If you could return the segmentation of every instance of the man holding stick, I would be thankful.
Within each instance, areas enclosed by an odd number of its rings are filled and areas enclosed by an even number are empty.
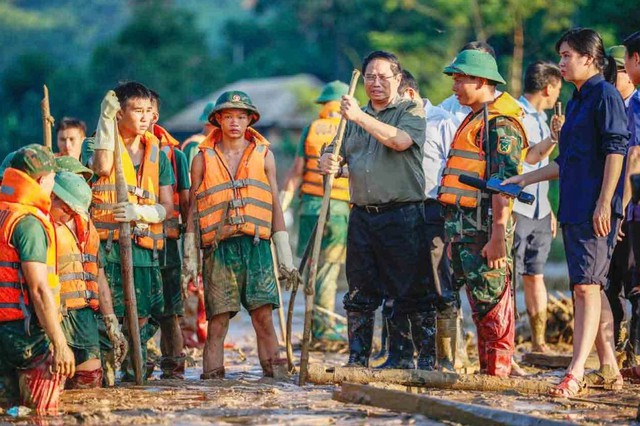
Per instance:
[[[348,120],[340,153],[333,153],[331,145],[319,160],[321,172],[344,176],[347,163],[351,200],[354,206],[350,214],[348,231],[346,268],[349,290],[343,299],[347,313],[350,354],[348,365],[368,367],[371,350],[375,310],[381,305],[383,298],[393,299],[388,327],[398,327],[397,333],[390,333],[388,368],[413,368],[413,345],[407,343],[406,337],[413,331],[413,339],[418,350],[420,364],[435,363],[435,292],[428,279],[426,258],[429,248],[424,238],[414,238],[427,232],[423,206],[425,182],[422,166],[422,148],[425,138],[425,119],[423,109],[414,102],[402,99],[398,94],[402,70],[397,57],[390,52],[376,51],[368,55],[363,62],[365,89],[370,102],[362,110],[352,96],[344,95],[341,102],[341,114]],[[406,322],[397,320],[408,316],[413,330],[409,331]]]

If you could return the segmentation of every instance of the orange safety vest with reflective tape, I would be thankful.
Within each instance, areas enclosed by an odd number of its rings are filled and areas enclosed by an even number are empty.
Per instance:
[[[467,185],[460,182],[458,178],[462,173],[481,179],[485,179],[486,173],[486,154],[483,149],[483,143],[484,125],[483,114],[475,114],[470,113],[458,128],[451,147],[438,191],[438,200],[445,204],[468,208],[478,207],[482,194],[480,190]],[[527,146],[526,135],[522,121],[523,112],[516,100],[504,91],[500,96],[488,105],[488,121],[500,116],[512,121],[521,131],[523,139],[523,148]]]
[[[120,137],[122,163],[129,194],[129,203],[152,205],[158,203],[159,187],[159,173],[160,151],[158,139],[147,131],[141,138],[141,142],[144,146],[144,157],[137,174],[128,152]],[[112,167],[111,175],[105,177],[101,177],[92,185],[93,197],[90,211],[92,219],[102,241],[108,241],[106,249],[110,250],[112,241],[118,241],[120,223],[115,221],[112,211],[117,202],[115,178],[115,167]],[[164,247],[163,223],[145,225],[140,227],[136,226],[132,227],[132,239],[139,247],[156,251]]]
[[[60,297],[63,311],[71,309],[80,309],[88,306],[92,309],[97,311],[99,307],[98,264],[99,237],[97,231],[91,221],[86,221],[78,215],[74,215],[75,233],[71,230],[67,224],[56,224],[56,235],[58,250],[58,269],[61,288]]]
[[[48,241],[48,246],[46,254],[47,280],[57,306],[60,306],[60,285],[56,268],[56,240],[54,227],[49,216],[49,211],[51,203],[49,195],[45,194],[38,183],[25,173],[13,168],[7,168],[5,172],[0,190],[0,322],[13,321],[23,319],[28,320],[32,315],[28,286],[22,274],[20,255],[11,242],[15,228],[19,221],[27,215],[32,215],[43,225]]]
[[[156,123],[154,126],[154,135],[159,139],[161,148],[167,156],[172,166],[175,181],[173,187],[173,211],[172,216],[164,220],[164,230],[166,238],[176,239],[180,239],[180,210],[178,184],[178,173],[176,159],[173,151],[179,146],[179,142],[167,131]]]
[[[339,111],[341,104],[337,101],[331,101],[324,105],[319,115],[320,118],[316,120],[310,125],[308,134],[304,146],[305,160],[303,182],[300,189],[301,193],[322,197],[324,194],[324,183],[323,176],[320,172],[318,164],[322,148],[332,142],[336,135],[340,119]],[[348,179],[344,178],[334,179],[330,198],[343,201],[349,201],[349,192]]]
[[[221,240],[237,235],[252,235],[256,239],[270,239],[272,222],[272,194],[270,185],[265,172],[265,158],[268,152],[269,142],[254,129],[248,128],[244,136],[249,143],[238,166],[235,176],[232,176],[218,145],[221,140],[221,131],[217,128],[199,146],[204,159],[203,181],[196,191],[196,208],[200,231],[201,247],[215,246]]]

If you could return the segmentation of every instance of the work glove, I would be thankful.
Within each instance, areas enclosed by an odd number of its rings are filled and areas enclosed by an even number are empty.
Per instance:
[[[95,137],[95,149],[114,151],[115,141],[114,120],[118,111],[120,110],[120,104],[114,91],[110,89],[105,96],[101,104],[101,111]]]
[[[102,316],[105,326],[108,338],[112,344],[114,349],[115,362],[118,367],[126,356],[128,349],[128,343],[120,328],[118,320],[114,313]]]
[[[147,223],[161,223],[166,218],[166,210],[161,204],[145,205],[138,204],[127,202],[123,202],[116,205],[113,211],[115,220],[118,222],[133,222],[131,221]]]
[[[292,191],[280,191],[279,195],[279,199],[282,211],[284,213],[290,206],[294,196],[294,192]]]
[[[196,244],[195,233],[193,232],[188,232],[184,234],[183,245],[183,253],[184,251],[181,278],[181,287],[183,300],[186,300],[188,296],[188,289],[189,283],[193,282],[197,288],[198,264],[199,251]]]
[[[293,257],[289,241],[289,237],[287,231],[278,231],[271,236],[276,249],[276,253],[278,261],[280,278],[286,282],[286,289],[288,290],[297,280],[298,284],[301,280],[299,272],[293,263]]]

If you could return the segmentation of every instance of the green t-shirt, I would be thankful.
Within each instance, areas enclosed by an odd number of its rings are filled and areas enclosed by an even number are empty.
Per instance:
[[[133,266],[146,267],[158,266],[159,264],[158,260],[153,260],[153,250],[146,249],[133,244],[132,247],[132,254]],[[171,164],[166,155],[163,151],[160,151],[159,170],[159,187],[173,185],[175,181]],[[108,252],[106,258],[107,262],[116,263],[120,263],[119,244],[114,241],[112,245],[112,249]],[[136,165],[135,168],[137,174],[140,165]],[[105,246],[108,241],[102,241],[101,245]]]
[[[25,215],[16,225],[12,237],[11,243],[17,250],[21,262],[31,262],[46,263],[47,259],[47,251],[49,243],[44,227],[40,221],[32,215]]]
[[[198,155],[200,142],[199,142],[194,141],[189,143],[184,147],[182,152],[184,153],[187,159],[188,163],[188,168],[190,171],[190,168],[197,153]]]
[[[179,191],[186,190],[190,190],[190,184],[189,163],[187,157],[183,152],[178,149],[175,149],[174,152],[176,163],[177,176],[175,177],[177,181],[177,188]]]

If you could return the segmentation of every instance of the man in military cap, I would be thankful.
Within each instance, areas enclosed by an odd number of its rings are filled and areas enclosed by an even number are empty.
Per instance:
[[[302,257],[308,244],[319,214],[324,193],[324,181],[317,164],[323,147],[331,143],[336,134],[340,118],[340,98],[348,92],[348,85],[339,81],[334,81],[325,85],[316,102],[322,105],[318,118],[303,130],[294,163],[287,175],[281,197],[283,211],[287,210],[299,187],[301,199],[298,241],[298,256]],[[349,211],[349,195],[348,180],[344,178],[334,179],[331,195],[329,219],[326,224],[322,242],[322,249],[319,262],[320,267],[316,280],[314,304],[330,312],[335,311],[335,301],[339,272],[346,259],[346,240]],[[327,340],[332,341],[345,339],[336,327],[334,319],[315,309],[312,330],[312,338],[318,341]]]
[[[193,161],[198,152],[198,145],[210,134],[214,127],[209,121],[208,118],[215,104],[212,102],[208,102],[205,106],[199,118],[199,122],[203,123],[203,127],[202,132],[192,135],[183,142],[181,146],[181,149],[187,158],[189,167],[190,168]]]
[[[527,146],[526,134],[521,121],[523,112],[518,102],[506,92],[495,98],[496,84],[506,83],[498,71],[495,59],[488,53],[476,50],[464,50],[443,71],[454,78],[453,91],[461,104],[470,107],[472,111],[462,122],[451,147],[438,192],[438,200],[445,204],[445,233],[451,244],[451,258],[456,284],[461,287],[465,284],[477,329],[479,358],[481,371],[491,375],[508,376],[511,371],[511,360],[514,348],[514,310],[512,293],[511,260],[509,254],[512,243],[513,229],[510,200],[498,195],[489,196],[459,181],[459,175],[469,175],[482,179],[496,178],[503,179],[519,174],[522,149]],[[488,123],[482,118],[485,105],[487,109]]]
[[[35,408],[39,414],[57,414],[60,390],[65,380],[63,376],[73,377],[75,370],[74,356],[69,348],[60,324],[60,285],[56,269],[56,241],[54,227],[50,220],[51,193],[57,168],[54,157],[49,149],[39,145],[30,145],[15,152],[10,164],[5,171],[0,194],[0,280],[4,283],[0,288],[0,298],[3,302],[0,306],[0,394],[3,404],[19,404]]]
[[[265,376],[274,376],[274,366],[280,373],[287,362],[279,357],[278,343],[272,319],[272,310],[278,308],[279,302],[271,254],[270,239],[274,243],[280,265],[280,274],[284,276],[296,275],[297,271],[293,265],[291,250],[278,197],[275,160],[268,141],[250,126],[259,120],[259,112],[245,93],[238,91],[229,91],[220,95],[208,119],[216,127],[200,145],[200,151],[194,160],[191,170],[192,186],[190,194],[190,208],[184,240],[183,287],[190,281],[195,281],[198,273],[198,249],[195,236],[196,227],[199,237],[199,247],[203,249],[203,277],[208,330],[203,363],[203,379],[224,378],[223,347],[230,319],[240,311],[241,305],[250,312],[258,343],[258,356]]]

